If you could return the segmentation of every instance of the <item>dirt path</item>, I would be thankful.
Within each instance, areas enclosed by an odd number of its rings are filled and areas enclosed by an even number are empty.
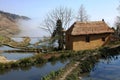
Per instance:
[[[80,62],[76,62],[73,66],[68,69],[59,80],[65,80],[68,75],[80,64]],[[85,56],[85,57],[80,60],[83,61],[90,56]],[[79,77],[80,80],[83,78]],[[92,54],[95,55],[96,55],[96,53]]]
[[[65,80],[68,75],[80,64],[80,62],[76,62],[70,69],[63,74],[63,76],[58,80]]]
[[[112,46],[109,47],[111,48],[115,48],[120,46],[120,44]]]

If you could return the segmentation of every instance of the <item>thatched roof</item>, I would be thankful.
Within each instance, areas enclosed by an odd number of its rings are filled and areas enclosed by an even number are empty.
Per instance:
[[[109,33],[113,33],[114,32],[113,29],[112,29],[103,21],[99,21],[85,22],[80,22],[78,21],[76,22],[68,29],[66,33],[68,33],[72,35],[84,35],[88,34],[86,35],[91,34],[96,34]]]

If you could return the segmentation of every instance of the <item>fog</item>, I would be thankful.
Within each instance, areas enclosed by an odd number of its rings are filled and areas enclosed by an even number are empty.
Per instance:
[[[30,20],[26,20],[28,21],[23,20],[19,20],[18,22],[19,30],[20,28],[20,32],[17,36],[16,34],[15,37],[22,37],[26,36],[31,37],[38,37],[49,36],[47,32],[41,29],[40,26],[41,21],[39,20],[34,20],[36,19],[32,20],[34,19]]]

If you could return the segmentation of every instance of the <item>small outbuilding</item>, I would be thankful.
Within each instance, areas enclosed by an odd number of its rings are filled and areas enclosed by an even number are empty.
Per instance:
[[[69,50],[76,50],[74,51],[82,50],[86,50],[98,48],[105,45],[106,44],[110,41],[110,37],[113,32],[114,34],[114,30],[109,27],[105,22],[103,19],[102,21],[98,21],[84,22],[79,22],[79,21],[74,23],[66,32],[66,49]]]

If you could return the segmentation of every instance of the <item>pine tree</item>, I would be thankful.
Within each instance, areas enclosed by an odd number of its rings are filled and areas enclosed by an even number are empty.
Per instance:
[[[53,41],[56,41],[57,39],[58,43],[58,50],[62,50],[63,49],[64,41],[64,35],[62,25],[62,23],[60,19],[58,19],[56,23],[56,28],[53,33],[52,35]]]

